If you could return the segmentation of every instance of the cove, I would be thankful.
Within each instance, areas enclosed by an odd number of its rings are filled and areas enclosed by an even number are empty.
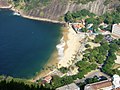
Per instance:
[[[22,18],[23,17],[13,15],[13,12],[9,10],[2,10],[1,8],[0,13],[0,75],[7,75],[15,77],[24,78],[30,78],[35,75],[35,73],[40,71],[44,66],[45,65],[55,49],[56,49],[56,45],[59,43],[61,35],[61,29],[60,31],[61,26],[60,24],[56,24],[48,22],[38,21]]]

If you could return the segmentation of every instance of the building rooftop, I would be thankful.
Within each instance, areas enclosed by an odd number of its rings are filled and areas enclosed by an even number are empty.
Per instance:
[[[47,76],[43,79],[47,82],[50,83],[51,79],[52,81],[52,76],[48,75],[50,76]]]
[[[120,76],[115,74],[114,76],[113,74],[113,78],[110,80],[101,81],[96,83],[89,84],[85,86],[85,90],[120,90]]]
[[[71,83],[71,84],[60,87],[55,90],[80,90],[80,89],[75,83]]]
[[[104,80],[106,81],[96,82],[98,83],[88,84],[86,87],[85,85],[85,90],[99,90],[99,89],[112,86],[112,82],[108,80]]]
[[[120,24],[114,24],[112,28],[112,34],[116,36],[119,36],[120,38]]]

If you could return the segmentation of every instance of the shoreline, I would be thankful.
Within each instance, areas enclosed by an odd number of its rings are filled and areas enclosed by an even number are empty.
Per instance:
[[[11,10],[16,13],[19,13],[21,17],[33,20],[42,21],[54,23],[62,24],[66,24],[66,22],[64,21],[52,20],[53,19],[44,18],[36,17],[23,14],[20,10],[15,9],[12,5],[8,5],[10,6],[0,6],[0,9],[7,9]]]
[[[66,24],[63,22],[58,21],[45,18],[41,18],[32,16],[29,16],[22,14],[19,15],[22,16],[24,18],[30,19],[33,20],[43,21],[48,22],[61,24]]]
[[[73,61],[74,58],[77,53],[78,49],[79,50],[81,43],[79,42],[82,38],[81,39],[82,35],[78,34],[76,34],[76,33],[73,29],[70,24],[66,26],[67,27],[63,29],[67,29],[62,31],[62,41],[59,43],[61,44],[63,40],[64,44],[62,47],[62,51],[63,49],[62,54],[63,52],[62,56],[63,54],[62,58],[60,58],[58,53],[60,52],[57,51],[53,52],[53,56],[52,54],[50,58],[46,63],[44,67],[45,67],[51,63],[49,62],[54,63],[55,60],[57,62],[54,64],[58,64],[56,66],[57,68],[54,67],[52,71],[48,70],[50,71],[45,72],[41,70],[41,71],[37,73],[39,74],[34,76],[30,79],[27,79],[32,82],[36,82],[38,80],[42,77],[44,77],[51,74],[58,68],[65,67],[70,67],[68,66],[72,65]],[[12,11],[17,13],[20,14],[21,17],[34,20],[49,22],[54,23],[62,24],[66,24],[66,22],[62,22],[54,20],[46,19],[47,18],[42,18],[30,16],[28,16],[24,14],[20,11],[14,8],[15,7],[12,7],[8,8],[4,8],[7,9],[13,10]],[[57,58],[56,56],[57,54]],[[55,59],[54,57],[55,55]],[[44,75],[41,75],[42,74]]]
[[[8,5],[10,6],[0,6],[0,9],[8,9],[12,8],[12,5]]]
[[[56,67],[57,69],[58,59],[57,61],[58,54],[56,50],[54,50],[52,55],[51,56],[48,60],[48,62],[46,62],[46,63],[43,68],[45,68],[43,70],[39,71],[37,75],[33,76],[30,80],[29,78],[29,81],[34,82],[35,82],[41,78],[42,78],[51,74],[54,70],[55,69],[52,69]]]
[[[67,39],[66,37],[67,41],[66,39],[65,41],[67,48],[64,47],[65,51],[64,50],[64,55],[60,61],[59,59],[58,68],[64,67],[68,67],[67,68],[71,65],[73,64],[75,56],[79,50],[79,49],[81,45],[82,44],[78,41],[81,41],[83,37],[83,35],[79,34],[76,33],[71,26],[71,24],[68,25],[68,30]]]
[[[13,10],[12,11],[17,13],[20,14],[21,17],[33,20],[42,21],[54,23],[60,24],[64,24],[67,23],[63,21],[59,21],[46,18],[34,17],[35,16],[26,15],[19,10],[18,10],[13,7],[7,9]]]
[[[59,61],[59,56],[58,52],[57,45],[60,45],[61,44],[58,40],[58,44],[57,43],[56,48],[50,58],[49,59],[47,63],[46,61],[46,64],[44,66],[44,70],[40,70],[42,71],[38,72],[38,75],[35,75],[33,78],[29,79],[29,81],[34,82],[40,79],[41,78],[45,77],[52,74],[57,70]],[[67,39],[67,37],[68,33],[67,35],[68,31],[68,29],[66,29],[66,27],[62,27],[61,31],[62,37],[59,38],[60,41],[61,39],[67,42],[68,37]],[[67,48],[66,44],[63,48],[64,48],[63,53]],[[47,71],[46,69],[47,67]]]
[[[66,24],[66,22],[62,22],[55,20],[48,19],[46,18],[42,18],[30,16],[28,16],[24,14],[20,11],[16,9],[13,7],[11,6],[13,5],[9,5],[9,6],[2,7],[4,6],[0,7],[0,9],[7,9],[13,11],[15,13],[16,13],[20,14],[20,18],[21,17],[28,19],[40,21],[50,22],[51,23],[62,24]],[[48,63],[47,61],[43,68],[45,69],[46,68],[50,66],[51,63],[52,65],[57,67],[58,63],[58,51],[54,50],[53,54],[51,56],[48,60]],[[32,77],[33,78],[28,79],[29,81],[34,82],[39,79],[39,78],[44,77],[47,75],[48,75],[53,72],[54,70],[52,72],[48,69],[49,70],[41,70],[38,72],[35,73],[38,74]],[[63,37],[63,32],[64,32],[62,29],[61,33],[62,31],[62,35]]]
[[[54,52],[55,56],[57,53],[58,57],[57,55],[56,60],[53,56],[50,60],[51,60],[50,62],[52,62],[57,61],[56,65],[57,64],[55,68],[54,66],[52,70],[47,72],[47,73],[43,71],[44,72],[39,72],[43,74],[43,76],[42,76],[39,74],[35,77],[30,80],[32,82],[34,82],[38,80],[43,77],[47,77],[46,76],[54,74],[54,72],[58,69],[56,68],[66,67],[68,68],[71,64],[72,66],[75,56],[79,50],[81,46],[80,40],[81,41],[84,37],[84,35],[80,34],[76,34],[76,33],[71,26],[70,24],[67,28],[68,29],[64,28],[63,32],[62,30],[62,35],[63,35],[62,39],[65,43],[65,45],[60,48],[64,48],[63,53],[64,54],[63,57],[60,58],[58,51],[55,53]],[[49,61],[46,63],[50,64],[49,62]]]

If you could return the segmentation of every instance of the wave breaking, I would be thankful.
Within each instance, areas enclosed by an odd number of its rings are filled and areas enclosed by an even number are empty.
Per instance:
[[[65,44],[64,37],[62,37],[60,41],[60,45],[59,43],[56,47],[58,51],[58,60],[61,60],[63,58],[64,54],[64,48]]]

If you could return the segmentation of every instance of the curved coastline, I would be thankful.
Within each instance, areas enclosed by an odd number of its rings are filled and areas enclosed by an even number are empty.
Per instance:
[[[53,20],[45,18],[36,17],[23,14],[20,10],[18,10],[13,7],[9,8],[7,8],[17,13],[19,13],[21,17],[34,20],[43,21],[48,22],[61,24],[65,24],[65,22],[64,21],[60,22],[62,21]]]
[[[42,73],[42,72],[38,72],[37,76],[36,74],[32,79],[29,80],[32,82],[36,82],[36,80],[41,79],[39,78],[44,77],[51,74],[52,73],[58,68],[59,68],[63,66],[68,67],[69,65],[67,64],[71,58],[72,56],[73,58],[73,53],[74,55],[79,48],[80,42],[79,44],[80,38],[81,37],[77,38],[78,37],[71,27],[67,25],[66,28],[67,28],[67,32],[64,32],[68,34],[64,34],[62,33],[63,38],[62,36],[62,38],[56,47],[57,47],[58,51],[54,53],[55,52],[53,52],[56,58],[56,54],[57,55],[57,59],[54,59],[54,57],[51,56],[49,61],[48,59],[48,63],[47,61],[45,66],[47,66],[47,62],[48,64],[51,60],[52,63],[53,60],[52,59],[56,60],[57,62],[56,61],[57,65],[57,68],[55,68],[51,71],[49,71],[45,73],[43,71],[44,74],[42,75],[39,74]],[[66,22],[62,22],[54,20],[53,20],[42,18],[30,16],[28,16],[22,13],[22,12],[18,10],[13,7],[9,7],[6,9],[9,9],[15,12],[20,14],[21,17],[29,19],[42,21],[49,22],[53,23],[66,24]],[[71,45],[71,41],[72,42],[76,43],[74,46],[73,43]],[[66,39],[64,38],[67,37]],[[70,51],[70,55],[69,53]]]
[[[59,64],[59,61],[63,58],[64,54],[64,53],[67,48],[64,47],[67,45],[66,43],[68,39],[66,40],[64,40],[66,36],[66,34],[65,36],[62,32],[62,38],[60,40],[60,44],[59,42],[56,46],[57,51],[54,51],[49,60],[48,59],[48,63],[47,61],[46,64],[44,66],[44,68],[49,67],[49,65],[53,64],[51,65],[56,66],[56,68],[58,68]],[[9,8],[7,8],[13,11],[14,12],[19,13],[21,17],[34,20],[43,21],[52,23],[63,24],[66,28],[68,27],[64,25],[66,25],[66,22],[63,21],[63,22],[55,20],[48,19],[46,18],[42,18],[38,17],[30,16],[24,14],[20,11],[16,9],[13,7]],[[52,73],[57,69],[54,69],[52,71],[50,70],[45,70],[38,72],[39,73],[32,78],[28,80],[30,81],[33,82],[35,82],[41,78],[51,74]],[[60,48],[57,47],[60,46]],[[57,66],[56,64],[57,62]],[[63,31],[64,33],[64,30]],[[53,63],[54,62],[56,63]]]
[[[47,19],[36,18],[27,16],[20,13],[19,17],[20,16],[24,18],[35,20],[48,22],[53,23],[62,24],[64,24],[58,21],[51,20]],[[1,9],[5,9],[12,10],[14,12],[18,13],[18,11],[12,7],[11,6],[8,6],[4,7],[0,7]],[[57,52],[52,51],[54,52],[53,53],[49,59],[48,58],[48,62],[46,62],[45,66],[44,64],[45,68],[47,63],[51,62],[50,63],[53,61],[51,61],[52,59],[53,54]],[[36,77],[36,76],[35,74],[32,78]],[[41,72],[38,71],[37,73],[39,74]],[[60,37],[58,41],[59,44],[59,41],[61,37]],[[15,15],[17,15],[16,13]],[[57,63],[57,62],[56,61],[56,63]]]
[[[9,9],[13,11],[14,12],[19,13],[21,17],[34,20],[43,21],[54,23],[63,24],[67,23],[63,21],[53,20],[45,18],[36,17],[23,14],[20,10],[15,9],[12,5],[7,5],[9,6],[0,6],[0,9]]]

